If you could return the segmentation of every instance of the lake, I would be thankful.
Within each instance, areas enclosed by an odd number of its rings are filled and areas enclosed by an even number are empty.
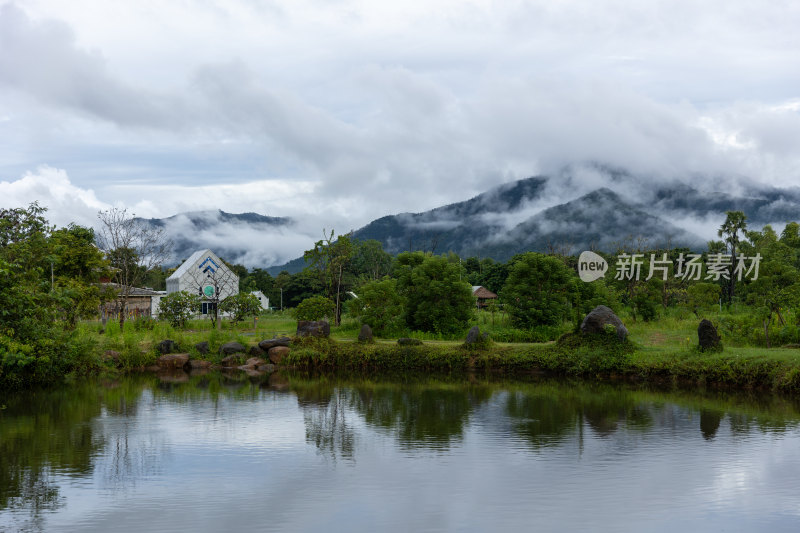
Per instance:
[[[0,397],[0,531],[96,532],[202,531],[797,531],[800,526],[800,400],[766,394],[650,389],[646,387],[557,380],[497,381],[473,377],[408,379],[288,376],[256,377],[211,373],[204,375],[138,375]]]

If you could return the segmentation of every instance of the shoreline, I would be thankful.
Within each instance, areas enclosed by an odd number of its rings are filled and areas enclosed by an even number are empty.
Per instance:
[[[241,369],[249,358],[262,357],[261,365],[271,366],[267,374],[277,371],[301,371],[325,374],[352,373],[367,375],[461,374],[467,377],[471,374],[510,378],[541,375],[582,379],[586,381],[647,383],[743,390],[752,390],[796,394],[800,393],[800,348],[782,348],[726,347],[723,352],[703,353],[686,346],[646,346],[630,342],[620,343],[611,337],[594,336],[590,340],[567,334],[555,342],[532,344],[492,343],[475,349],[453,342],[427,341],[415,346],[398,345],[396,340],[382,340],[367,344],[349,340],[326,338],[292,338],[289,352],[277,363],[269,361],[266,352],[256,353],[257,342],[250,338],[234,366],[221,365],[225,356],[215,352],[201,354],[181,346],[192,362],[205,361],[209,370],[240,371],[258,375],[258,368]],[[89,376],[115,375],[146,371],[154,372],[158,357],[152,345],[131,358],[124,354],[118,359],[109,358],[109,350],[93,352],[92,361],[70,369],[59,381],[78,381]],[[31,389],[49,384],[30,381],[8,391]]]

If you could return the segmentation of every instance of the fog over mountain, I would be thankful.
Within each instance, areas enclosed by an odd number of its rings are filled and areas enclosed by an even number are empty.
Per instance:
[[[609,245],[635,230],[688,241],[713,238],[725,207],[743,207],[757,223],[792,219],[797,193],[787,189],[800,182],[800,31],[800,3],[739,0],[621,2],[617,0],[526,0],[522,2],[435,0],[401,2],[269,0],[99,2],[95,0],[0,0],[0,207],[20,207],[38,200],[54,224],[97,225],[97,211],[120,206],[147,220],[176,216],[166,223],[178,244],[177,255],[193,244],[213,246],[251,266],[276,265],[298,257],[328,230],[374,234],[395,252],[410,247],[504,256],[521,247]],[[292,220],[281,224],[231,218],[237,212]],[[206,224],[178,214],[205,212]]]
[[[727,210],[743,210],[747,215],[751,227],[760,229],[764,224],[772,224],[779,230],[788,221],[800,219],[800,189],[760,188],[737,184],[736,180],[720,181],[696,178],[697,183],[710,185],[708,190],[701,190],[678,180],[653,188],[646,178],[600,165],[566,168],[556,176],[537,176],[501,185],[467,200],[416,213],[389,214],[352,231],[355,239],[377,239],[392,255],[409,250],[422,250],[438,253],[455,252],[463,257],[476,256],[505,261],[515,254],[526,251],[578,253],[586,248],[612,252],[638,242],[651,246],[683,246],[698,250],[705,249],[708,240],[714,239]],[[149,219],[148,223],[164,227],[175,244],[175,263],[199,247],[211,247],[227,260],[253,267],[269,267],[274,274],[285,268],[293,273],[305,265],[296,248],[309,249],[318,238],[308,227],[291,218],[263,216],[254,213],[232,214],[221,211],[203,211],[179,214],[165,219]],[[727,182],[727,193],[714,189]],[[337,227],[337,235],[348,231]]]
[[[139,219],[150,226],[162,228],[173,245],[169,264],[178,264],[198,249],[205,248],[213,249],[218,255],[230,261],[250,265],[262,265],[282,260],[281,247],[275,245],[283,238],[296,239],[296,232],[292,230],[293,220],[283,217],[273,217],[252,213],[233,214],[218,210],[208,210],[182,213],[163,219]]]

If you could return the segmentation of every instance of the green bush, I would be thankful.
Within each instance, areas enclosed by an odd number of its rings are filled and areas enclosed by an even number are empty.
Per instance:
[[[614,329],[607,330],[600,333],[585,335],[578,333],[569,333],[562,335],[557,342],[553,355],[558,362],[555,369],[567,374],[581,375],[586,374],[597,374],[626,373],[631,363],[631,356],[635,349],[633,344],[628,340],[620,341]]]
[[[509,275],[501,292],[501,296],[512,323],[516,328],[525,329],[540,326],[557,326],[570,318],[573,310],[580,300],[579,281],[575,273],[558,258],[533,252],[529,252],[518,256],[511,266]]]
[[[348,309],[352,315],[360,318],[361,324],[368,324],[376,336],[387,337],[401,332],[403,328],[403,316],[404,310],[403,299],[397,291],[397,281],[387,277],[382,280],[369,282],[361,286],[358,298],[348,301]]]
[[[641,317],[645,322],[649,322],[655,320],[657,313],[655,304],[647,294],[638,294],[633,301],[634,305]]]
[[[149,316],[142,316],[134,319],[133,324],[135,331],[152,330],[155,325],[155,321]]]
[[[303,300],[294,310],[295,318],[299,321],[317,321],[327,317],[333,316],[333,312],[335,307],[334,303],[328,298],[321,296],[314,296]]]
[[[467,330],[475,304],[469,283],[461,280],[461,270],[458,263],[452,263],[445,257],[426,255],[421,252],[407,252],[398,255],[395,271],[397,278],[397,291],[405,300],[405,322],[410,329],[427,332],[444,333],[462,333]]]
[[[245,318],[258,316],[262,309],[259,298],[250,293],[240,292],[235,295],[230,296],[224,299],[220,306],[220,311],[231,314],[231,318],[234,323],[238,323]]]
[[[171,293],[162,297],[159,303],[159,317],[167,322],[174,327],[185,327],[188,320],[198,312],[201,300],[199,295],[192,294],[185,290]]]

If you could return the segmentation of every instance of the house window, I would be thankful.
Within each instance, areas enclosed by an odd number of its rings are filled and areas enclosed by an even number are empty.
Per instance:
[[[204,315],[210,314],[214,314],[215,308],[216,310],[216,303],[204,302],[201,305],[201,313]]]

